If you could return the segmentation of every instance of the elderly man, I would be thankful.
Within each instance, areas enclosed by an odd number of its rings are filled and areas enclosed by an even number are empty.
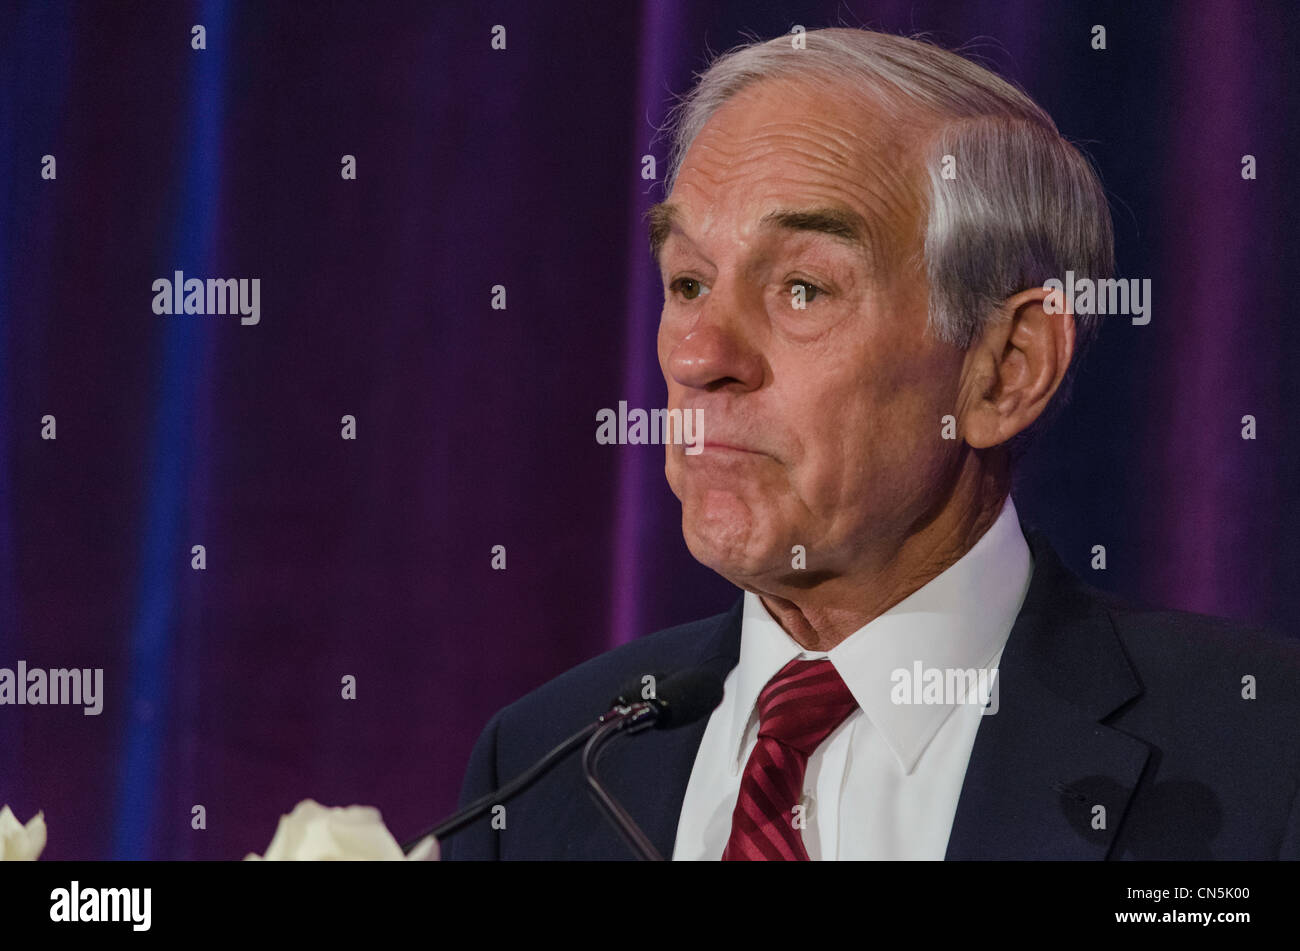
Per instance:
[[[576,668],[497,714],[476,745],[464,785],[464,803],[498,788],[607,707],[623,685],[644,675],[705,665],[725,678],[725,697],[711,715],[682,730],[648,732],[610,749],[601,770],[614,796],[661,854],[679,859],[1268,858],[1300,856],[1298,655],[1295,646],[1206,617],[1129,609],[1084,586],[1064,569],[1045,538],[1020,523],[1010,493],[1012,465],[1063,389],[1097,319],[1050,307],[1044,283],[1067,274],[1110,278],[1114,259],[1107,199],[1090,166],[1026,95],[972,62],[922,42],[854,29],[829,29],[747,46],[717,59],[676,112],[670,195],[651,211],[651,243],[665,286],[658,350],[672,409],[703,411],[703,452],[667,445],[666,477],[682,505],[682,529],[692,556],[745,591],[729,613],[643,638]],[[498,813],[447,840],[446,858],[632,858],[632,853],[587,797],[577,762],[570,759]]]

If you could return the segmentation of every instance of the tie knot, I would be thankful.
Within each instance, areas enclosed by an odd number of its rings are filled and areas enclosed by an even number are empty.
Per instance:
[[[793,660],[772,678],[758,696],[759,737],[769,737],[806,755],[810,755],[857,707],[857,702],[830,661],[822,660]]]

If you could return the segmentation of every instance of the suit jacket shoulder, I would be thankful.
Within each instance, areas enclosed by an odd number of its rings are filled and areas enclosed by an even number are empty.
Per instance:
[[[1300,758],[1300,645],[1279,635],[1222,619],[1185,612],[1141,609],[1083,583],[1065,568],[1045,537],[1022,522],[1035,562],[1030,588],[1004,651],[999,671],[1000,710],[980,724],[950,837],[948,859],[1268,859],[1300,857],[1297,822]]]

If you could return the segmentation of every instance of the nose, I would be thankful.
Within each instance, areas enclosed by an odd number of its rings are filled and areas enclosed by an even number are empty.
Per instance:
[[[698,310],[696,319],[686,334],[671,347],[666,364],[666,371],[671,378],[683,386],[710,391],[731,387],[746,391],[756,389],[763,383],[764,362],[752,336],[752,323],[744,319],[744,302],[734,290],[718,285],[705,298]]]

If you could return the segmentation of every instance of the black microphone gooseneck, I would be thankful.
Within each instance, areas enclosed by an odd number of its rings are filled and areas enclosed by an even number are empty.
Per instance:
[[[618,732],[615,724],[608,724],[598,728],[588,741],[582,756],[582,768],[589,792],[598,807],[641,861],[664,861],[662,856],[623,807],[614,798],[602,784],[596,772],[600,758],[608,747],[608,743]]]
[[[402,845],[402,850],[405,855],[431,835],[440,840],[460,830],[487,812],[494,806],[505,802],[529,788],[552,768],[559,760],[582,744],[603,725],[603,718],[586,726],[560,743],[526,771],[504,786],[481,797],[436,825],[426,830]]]
[[[709,715],[722,699],[724,686],[717,675],[705,669],[695,669],[682,672],[665,679],[659,688],[657,697],[650,699],[646,705],[653,709],[629,715],[626,722],[599,725],[585,746],[582,759],[583,774],[595,803],[641,861],[664,861],[662,856],[627,812],[602,784],[597,773],[600,758],[608,747],[608,741],[619,735],[632,735],[651,726],[662,729],[672,729],[687,725]]]
[[[645,839],[626,814],[601,786],[593,771],[600,750],[608,739],[622,732],[638,732],[652,725],[667,728],[684,725],[699,716],[693,709],[701,705],[701,698],[688,696],[691,691],[699,689],[698,671],[690,671],[664,679],[664,686],[677,685],[666,693],[660,692],[660,698],[629,703],[628,698],[634,695],[630,686],[622,691],[609,711],[559,744],[523,773],[505,785],[481,797],[436,825],[426,830],[402,845],[402,850],[405,855],[431,835],[440,840],[464,828],[497,805],[505,802],[530,788],[562,759],[586,742],[591,765],[588,769],[588,755],[584,753],[584,773],[592,785],[623,818],[610,818],[626,837],[629,825],[641,839]],[[721,682],[712,674],[707,674],[716,682],[717,696],[707,707],[711,710],[721,698]],[[603,802],[600,807],[609,815]]]

